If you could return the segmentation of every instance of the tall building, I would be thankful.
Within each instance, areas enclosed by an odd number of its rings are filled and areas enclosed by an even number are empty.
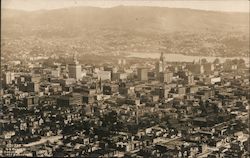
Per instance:
[[[194,83],[194,76],[190,73],[188,74],[184,77],[184,83],[189,85],[193,85]]]
[[[138,71],[138,79],[141,81],[147,81],[148,79],[148,69],[146,68],[139,68]]]
[[[179,78],[183,79],[184,83],[185,84],[189,85],[193,85],[194,83],[194,76],[191,72],[185,71],[180,71],[176,74],[178,74]]]
[[[73,78],[77,80],[80,80],[81,78],[81,66],[77,60],[75,55],[74,54],[73,62],[68,65],[68,72],[69,78]]]
[[[3,83],[6,84],[11,84],[14,79],[15,78],[14,73],[10,72],[5,72],[3,75]]]
[[[159,73],[159,79],[161,83],[171,83],[173,79],[173,73],[171,72],[163,72]]]
[[[165,58],[163,54],[164,53],[161,53],[160,60],[156,62],[156,67],[155,65],[156,71],[156,75],[158,79],[159,77],[159,75],[160,73],[165,71]]]

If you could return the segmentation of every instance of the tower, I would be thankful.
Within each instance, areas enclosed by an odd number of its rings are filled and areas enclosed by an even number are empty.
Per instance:
[[[3,73],[3,83],[7,85],[7,84],[11,84],[12,82],[13,79],[14,81],[15,77],[13,72],[8,72],[10,71]]]
[[[148,69],[146,68],[139,68],[138,71],[138,79],[141,81],[147,81],[148,79]]]
[[[161,83],[171,83],[173,79],[173,73],[171,72],[163,72],[159,73],[159,79]]]
[[[68,65],[69,77],[70,78],[75,78],[76,80],[80,80],[81,78],[81,66],[77,60],[76,55],[75,53],[73,56],[73,62]]]
[[[136,124],[139,125],[139,112],[140,100],[134,104],[137,104],[135,105],[136,107]]]
[[[98,80],[97,78],[96,83],[96,87],[95,85],[96,89],[96,93],[97,92],[99,93],[103,91],[103,86],[101,78]]]
[[[136,105],[136,123],[138,126],[139,122],[138,109],[138,105]]]
[[[163,54],[163,52],[161,52],[160,59],[160,60],[156,62],[156,67],[155,65],[156,71],[156,75],[159,80],[159,74],[165,71],[165,58]]]
[[[161,52],[160,61],[160,65],[159,66],[161,67],[161,71],[164,72],[165,70],[165,58],[163,54],[163,52]]]

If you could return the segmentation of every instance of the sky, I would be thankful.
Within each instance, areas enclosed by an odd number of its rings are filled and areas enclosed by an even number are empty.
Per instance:
[[[6,8],[22,10],[30,11],[48,9],[54,9],[72,7],[85,6],[89,6],[107,8],[116,6],[120,5],[129,6],[154,6],[174,8],[185,8],[216,11],[239,12],[249,12],[249,8],[250,2],[247,0],[195,0],[197,1],[191,0],[154,0],[1,0],[2,5],[1,6],[2,8]]]

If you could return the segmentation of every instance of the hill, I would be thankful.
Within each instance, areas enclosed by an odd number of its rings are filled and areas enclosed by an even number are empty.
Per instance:
[[[66,48],[75,44],[79,51],[101,52],[130,51],[134,51],[138,52],[145,51],[153,52],[162,51],[168,51],[172,53],[191,54],[215,55],[224,56],[232,56],[236,53],[245,56],[249,51],[249,14],[245,13],[236,13],[207,11],[177,8],[154,7],[124,6],[119,6],[111,8],[81,7],[77,7],[49,10],[43,10],[27,12],[23,11],[4,9],[2,11],[2,39],[8,38],[19,39],[21,43],[23,39],[38,39],[43,42],[38,43],[42,46],[52,48],[48,42],[54,42],[56,46],[64,44]]]
[[[246,13],[234,13],[218,12],[184,9],[153,7],[143,7],[121,6],[111,8],[80,7],[72,8],[68,8],[52,10],[45,10],[28,12],[6,9],[2,11],[2,20],[5,31],[3,33],[10,31],[23,31],[24,36],[30,33],[50,33],[50,35],[57,34],[58,31],[63,34],[74,34],[81,35],[78,33],[83,33],[87,29],[111,29],[126,30],[144,32],[159,32],[164,33],[185,31],[186,32],[226,32],[230,31],[241,32],[245,32],[249,30],[249,15]]]

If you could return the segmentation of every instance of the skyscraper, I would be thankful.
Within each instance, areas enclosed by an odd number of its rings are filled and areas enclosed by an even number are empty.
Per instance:
[[[161,83],[171,83],[173,79],[173,73],[171,72],[163,72],[159,73],[159,79]]]
[[[80,80],[81,78],[81,66],[77,60],[76,57],[76,56],[74,53],[73,62],[68,65],[68,72],[69,78],[73,78],[77,80]]]
[[[7,72],[3,73],[3,83],[6,84],[11,84],[12,82],[13,79],[14,81],[15,76],[13,72]]]
[[[160,60],[156,62],[156,67],[155,65],[156,71],[156,75],[159,80],[159,73],[166,71],[165,70],[165,58],[163,54],[164,53],[161,53]]]
[[[141,81],[147,81],[148,79],[148,69],[144,68],[139,68],[138,71],[138,79]]]

